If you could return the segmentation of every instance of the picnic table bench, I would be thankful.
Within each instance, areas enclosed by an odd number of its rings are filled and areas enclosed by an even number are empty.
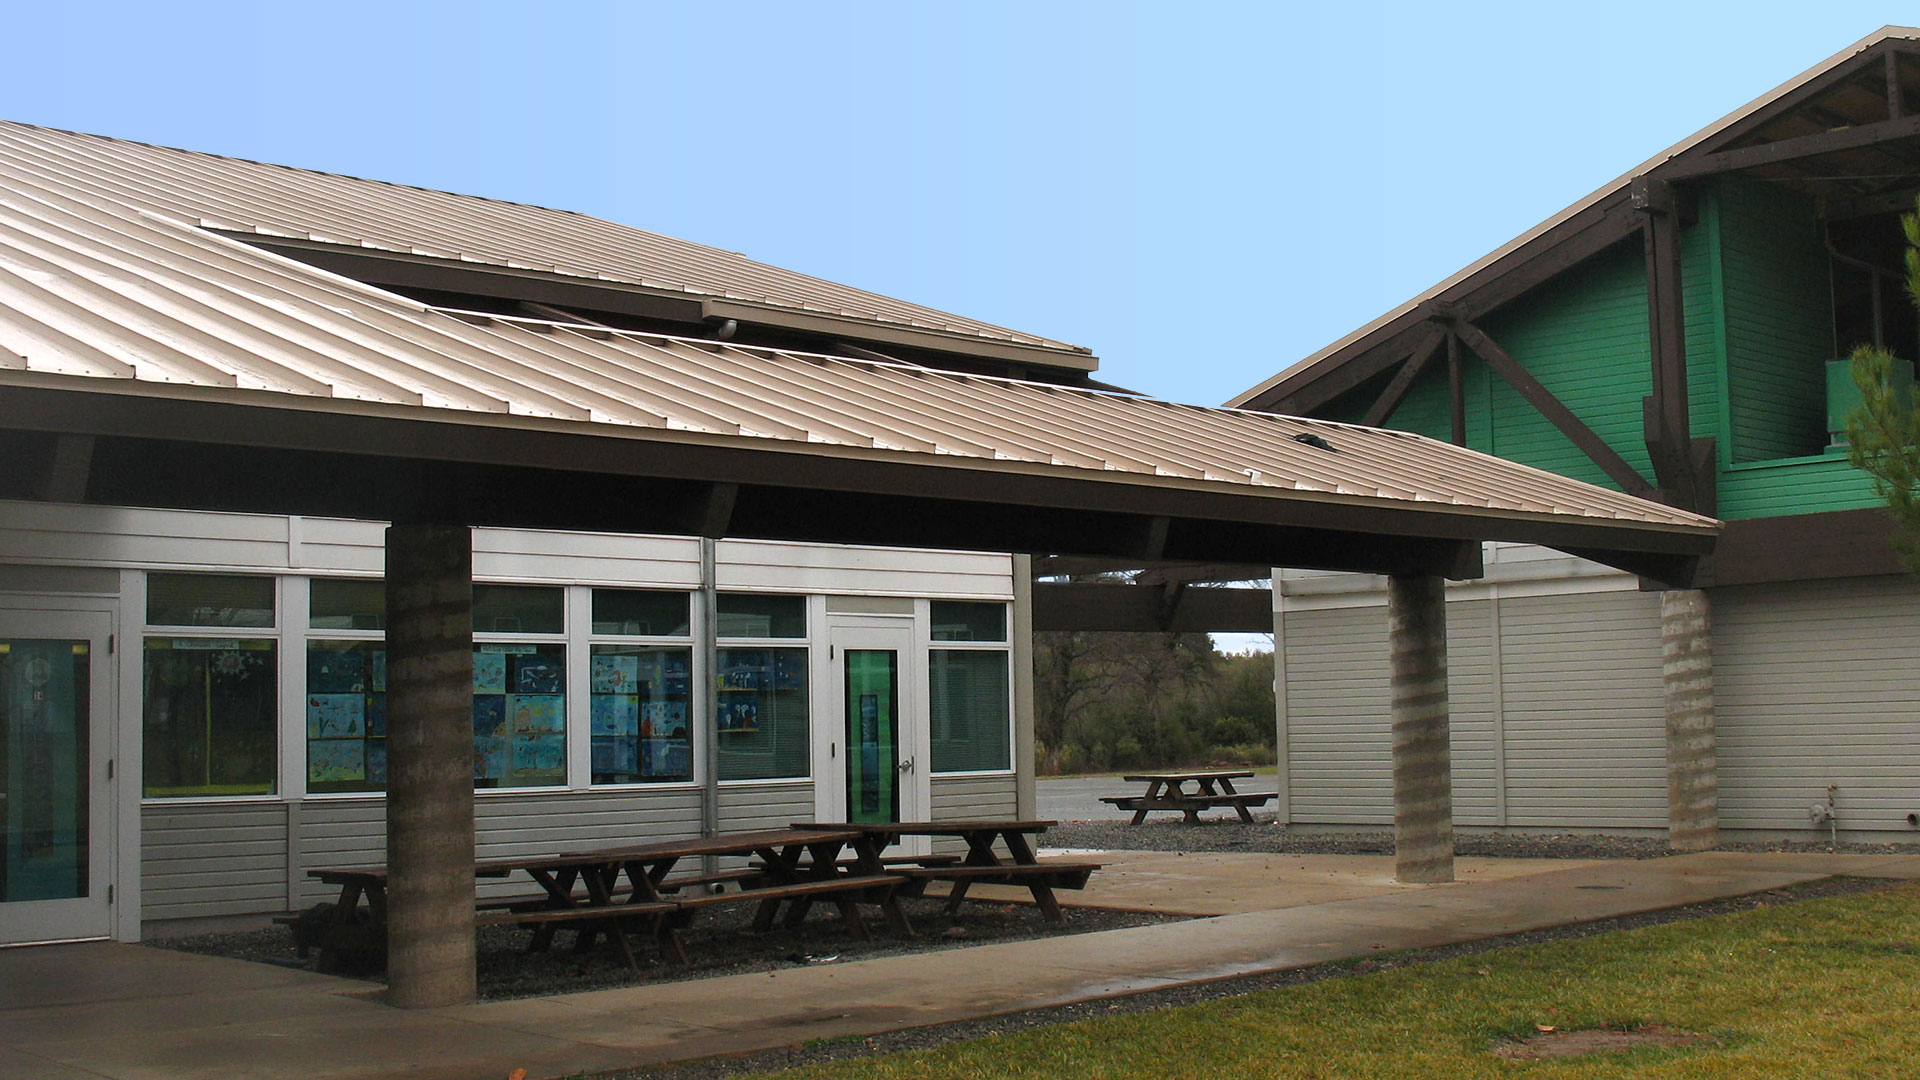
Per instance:
[[[1149,773],[1123,776],[1123,780],[1132,783],[1146,783],[1145,795],[1102,797],[1101,801],[1134,812],[1130,824],[1139,826],[1151,810],[1180,810],[1187,824],[1198,824],[1200,810],[1226,806],[1234,807],[1243,822],[1253,823],[1250,807],[1262,806],[1277,797],[1275,793],[1239,792],[1235,790],[1232,780],[1254,777],[1254,772],[1246,770],[1207,770],[1201,771]],[[1189,782],[1196,786],[1191,794],[1184,789]]]
[[[542,887],[541,895],[476,902],[476,925],[520,924],[535,929],[531,949],[547,949],[555,929],[576,931],[576,949],[589,948],[601,933],[611,938],[629,967],[638,967],[627,935],[643,931],[654,939],[668,962],[683,964],[688,960],[679,933],[698,911],[718,905],[747,902],[759,905],[753,926],[760,931],[768,929],[782,900],[804,905],[818,898],[836,903],[850,933],[861,939],[868,935],[858,904],[879,904],[892,928],[909,937],[913,932],[894,895],[908,879],[882,868],[875,839],[864,830],[811,828],[758,831],[557,854],[487,860],[475,864],[475,878],[503,878],[522,871]],[[311,943],[320,948],[319,970],[335,970],[346,951],[383,949],[386,936],[386,867],[315,869],[308,875],[341,888],[328,922],[313,933]],[[708,856],[753,856],[759,861],[752,869],[701,875],[673,875],[679,860]],[[691,886],[737,884],[740,889],[727,892],[693,891]],[[843,872],[840,853],[853,851]],[[795,925],[805,910],[803,905],[788,921]],[[360,914],[360,900],[366,899],[366,916]]]
[[[874,838],[876,847],[884,848],[904,836],[952,837],[964,840],[968,849],[964,856],[904,856],[890,862],[887,870],[908,880],[907,895],[920,895],[929,881],[948,882],[947,914],[957,911],[973,884],[1000,884],[1026,887],[1046,921],[1057,926],[1065,921],[1054,893],[1054,889],[1081,889],[1100,864],[1083,862],[1039,861],[1029,838],[1057,824],[1049,821],[973,820],[941,822],[843,823],[795,823],[794,828],[861,829]],[[993,850],[996,839],[1004,845],[1010,858],[1004,860]]]

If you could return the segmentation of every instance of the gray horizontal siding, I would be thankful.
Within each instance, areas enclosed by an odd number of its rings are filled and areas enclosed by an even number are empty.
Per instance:
[[[142,809],[141,823],[142,918],[153,920],[232,915],[281,910],[285,907],[288,828],[285,804],[250,802],[221,805],[148,804]]]
[[[1913,833],[1904,815],[1920,810],[1920,586],[1904,578],[1894,577],[1716,589],[1714,634],[1722,826],[1728,828],[1811,830],[1808,806],[1825,799],[1827,785],[1835,785],[1836,819],[1842,829]]]
[[[1665,823],[1664,730],[1657,598],[1635,592],[1604,592],[1568,596],[1456,601],[1447,604],[1455,823],[1476,826],[1663,827]],[[1392,821],[1388,655],[1385,606],[1285,612],[1283,616],[1284,684],[1289,752],[1289,821],[1386,826]]]

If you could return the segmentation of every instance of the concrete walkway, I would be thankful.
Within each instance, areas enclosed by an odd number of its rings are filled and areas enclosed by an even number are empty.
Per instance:
[[[1207,874],[1248,883],[1278,875],[1319,881],[1319,899],[1163,925],[756,974],[415,1012],[388,1009],[364,983],[261,965],[124,945],[92,944],[0,950],[0,1075],[40,1080],[202,1078],[325,1080],[353,1078],[503,1078],[517,1066],[534,1080],[930,1024],[1623,915],[1778,888],[1836,875],[1920,880],[1920,857],[1708,853],[1640,862],[1540,863],[1484,869],[1458,885],[1412,887],[1383,882],[1376,857],[1207,855]],[[1107,853],[1105,876],[1117,882],[1136,859],[1148,877],[1164,853]]]

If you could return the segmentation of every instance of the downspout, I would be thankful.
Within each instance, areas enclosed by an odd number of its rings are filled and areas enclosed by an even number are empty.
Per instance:
[[[699,597],[700,614],[694,684],[690,698],[702,744],[701,836],[715,836],[719,830],[719,765],[715,696],[717,673],[717,614],[716,539],[703,536],[700,541],[701,563]],[[717,873],[717,859],[708,856],[703,858],[703,875]]]

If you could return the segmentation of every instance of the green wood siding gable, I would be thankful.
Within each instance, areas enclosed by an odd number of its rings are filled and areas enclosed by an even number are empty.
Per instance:
[[[1691,423],[1695,437],[1715,437],[1720,448],[1719,515],[1733,519],[1878,506],[1867,477],[1836,457],[1824,457],[1824,362],[1832,350],[1828,259],[1813,206],[1797,195],[1754,182],[1724,180],[1698,194],[1698,219],[1682,236]],[[1654,479],[1644,440],[1641,400],[1651,391],[1643,247],[1629,239],[1572,269],[1481,322],[1480,326],[1650,482]],[[1464,353],[1469,447],[1610,488],[1618,486],[1478,358]],[[1412,388],[1388,425],[1442,439],[1451,438],[1446,366],[1437,360]],[[1389,376],[1384,376],[1318,411],[1324,417],[1358,422]]]

